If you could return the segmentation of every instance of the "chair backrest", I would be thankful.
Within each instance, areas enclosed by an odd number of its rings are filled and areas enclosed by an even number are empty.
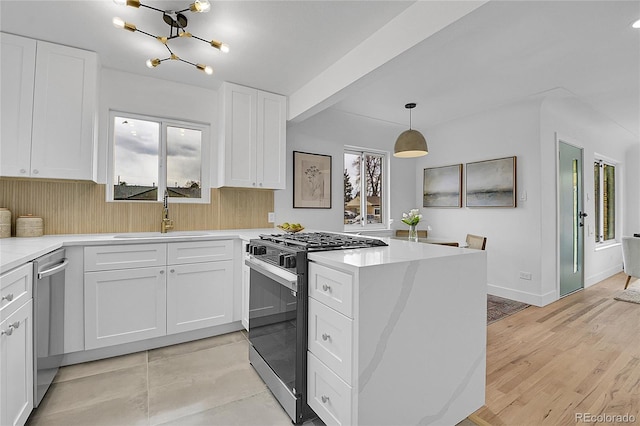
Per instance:
[[[487,238],[486,237],[469,234],[467,234],[466,239],[466,243],[468,244],[468,248],[474,249],[485,250],[486,246],[486,242]]]
[[[622,237],[622,246],[624,267],[624,271],[627,275],[640,278],[640,238],[636,237]]]
[[[408,230],[404,229],[398,229],[400,230],[396,230],[396,236],[399,237],[408,237]],[[427,230],[417,230],[418,237],[421,238],[427,238]]]

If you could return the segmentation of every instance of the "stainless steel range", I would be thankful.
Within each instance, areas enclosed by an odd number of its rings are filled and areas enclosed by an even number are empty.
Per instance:
[[[324,232],[305,232],[307,233],[261,235],[259,239],[251,240],[247,248],[250,255],[245,262],[250,268],[249,315],[249,358],[252,365],[278,400],[296,425],[315,415],[307,404],[306,391],[306,366],[308,306],[307,269],[307,256],[309,252],[373,247],[388,245],[379,239]]]

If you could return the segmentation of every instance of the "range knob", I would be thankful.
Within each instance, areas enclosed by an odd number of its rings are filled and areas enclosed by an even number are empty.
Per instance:
[[[295,255],[280,254],[279,257],[279,265],[284,267],[287,268],[292,268],[296,267],[296,259]]]
[[[258,245],[259,246],[251,246],[251,253],[254,255],[262,255],[266,254],[266,248],[267,247]]]

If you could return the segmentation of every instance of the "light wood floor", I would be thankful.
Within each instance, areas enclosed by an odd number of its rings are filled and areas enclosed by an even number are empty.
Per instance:
[[[566,297],[543,308],[531,307],[488,326],[486,405],[469,418],[478,424],[498,426],[503,425],[572,425],[584,423],[576,418],[577,413],[588,413],[593,416],[602,415],[630,415],[635,417],[635,424],[640,424],[640,305],[614,300],[614,295],[624,288],[625,275],[620,273],[591,287]],[[640,280],[635,280],[629,285],[640,289]],[[621,424],[625,422],[600,421],[599,424]]]

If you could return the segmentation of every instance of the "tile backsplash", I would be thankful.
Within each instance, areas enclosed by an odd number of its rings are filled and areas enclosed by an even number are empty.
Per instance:
[[[12,213],[12,235],[15,236],[15,221],[18,216],[30,214],[43,217],[45,234],[66,234],[144,232],[159,231],[162,215],[162,202],[105,202],[105,185],[84,181],[44,180],[36,179],[0,178],[0,207],[7,207]],[[187,204],[173,203],[169,205],[170,217],[174,222],[174,230],[183,231],[273,227],[267,220],[268,213],[274,210],[273,190],[234,188],[211,188],[211,200],[209,204]]]

